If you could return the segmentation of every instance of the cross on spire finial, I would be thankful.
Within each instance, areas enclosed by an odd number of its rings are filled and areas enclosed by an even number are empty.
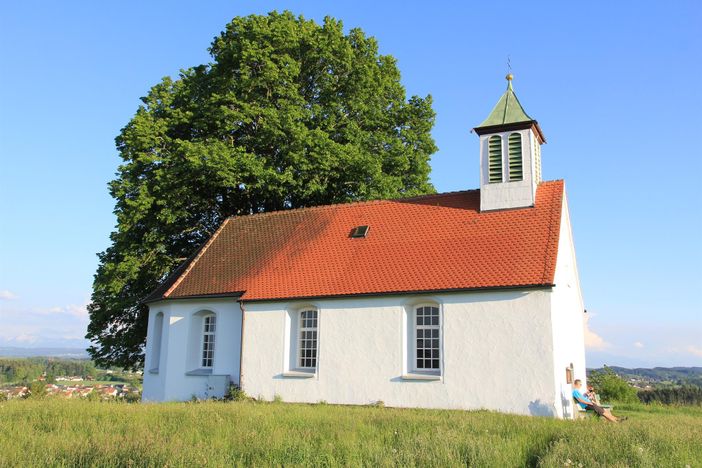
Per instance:
[[[508,82],[508,87],[511,87],[511,82],[513,78],[512,71],[510,56],[508,54],[507,61],[508,73],[505,77]]]

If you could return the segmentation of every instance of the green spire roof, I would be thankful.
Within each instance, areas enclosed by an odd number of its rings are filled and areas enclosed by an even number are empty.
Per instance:
[[[499,125],[509,124],[523,122],[531,122],[535,120],[527,115],[516,96],[512,87],[512,75],[508,74],[506,78],[508,81],[508,85],[507,89],[498,102],[490,114],[477,128]]]

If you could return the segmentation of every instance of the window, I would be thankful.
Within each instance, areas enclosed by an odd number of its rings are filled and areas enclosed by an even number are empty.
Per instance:
[[[211,375],[214,369],[214,357],[216,345],[216,331],[218,319],[218,315],[216,311],[210,310],[199,310],[191,315],[188,330],[186,361],[186,375]]]
[[[415,309],[415,321],[416,359],[415,366],[417,371],[431,371],[438,372],[440,369],[441,336],[440,323],[440,312],[438,306],[420,306]]]
[[[509,166],[509,181],[519,181],[523,180],[522,146],[522,138],[520,133],[513,133],[509,135],[508,142]]]
[[[502,141],[501,137],[497,135],[492,135],[488,141],[488,179],[489,183],[497,183],[502,182],[503,178],[502,173]]]
[[[317,365],[317,358],[318,310],[304,310],[299,313],[299,317],[298,364],[299,368],[306,369],[315,369]]]
[[[306,304],[289,309],[285,315],[285,338],[283,363],[284,363],[282,376],[296,379],[303,378],[316,378],[319,367],[319,329],[320,311],[315,305]]]
[[[158,312],[155,318],[152,332],[153,334],[151,349],[151,358],[150,365],[151,367],[150,372],[157,373],[160,366],[160,361],[164,316],[163,312]]]
[[[207,315],[203,317],[203,330],[202,351],[201,368],[212,368],[213,366],[214,349],[215,343],[216,321],[216,315]]]

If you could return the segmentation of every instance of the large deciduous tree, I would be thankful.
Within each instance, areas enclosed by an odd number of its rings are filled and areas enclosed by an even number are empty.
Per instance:
[[[115,140],[123,162],[109,188],[116,201],[117,228],[111,235],[112,246],[98,256],[100,261],[94,282],[87,337],[93,344],[89,350],[97,364],[138,367],[142,364],[148,309],[139,302],[216,230],[219,224],[229,216],[357,200],[411,196],[434,191],[429,181],[429,156],[437,150],[430,134],[434,119],[430,96],[407,98],[394,57],[379,54],[376,41],[357,28],[344,35],[341,22],[327,17],[322,25],[287,12],[235,18],[213,42],[209,50],[213,62],[182,71],[179,79],[165,78],[150,90],[130,122]]]

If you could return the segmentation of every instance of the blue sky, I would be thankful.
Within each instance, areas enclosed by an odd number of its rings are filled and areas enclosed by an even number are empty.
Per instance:
[[[702,94],[697,83],[702,75],[702,4],[696,1],[660,2],[466,2],[449,6],[446,2],[392,1],[282,2],[260,1],[46,2],[29,1],[5,3],[0,21],[0,346],[82,346],[96,253],[106,248],[115,222],[107,186],[119,163],[113,139],[138,108],[140,98],[165,75],[177,76],[179,70],[209,61],[207,46],[233,16],[287,9],[319,21],[327,14],[343,20],[345,28],[358,27],[378,39],[382,53],[396,56],[408,94],[433,95],[437,119],[433,134],[440,150],[432,157],[432,181],[440,192],[478,187],[478,139],[469,130],[483,120],[504,90],[507,56],[511,58],[515,90],[527,112],[539,121],[549,143],[542,148],[544,178],[566,180],[582,285],[589,315],[588,365],[702,365],[702,210],[700,137],[702,132]]]

